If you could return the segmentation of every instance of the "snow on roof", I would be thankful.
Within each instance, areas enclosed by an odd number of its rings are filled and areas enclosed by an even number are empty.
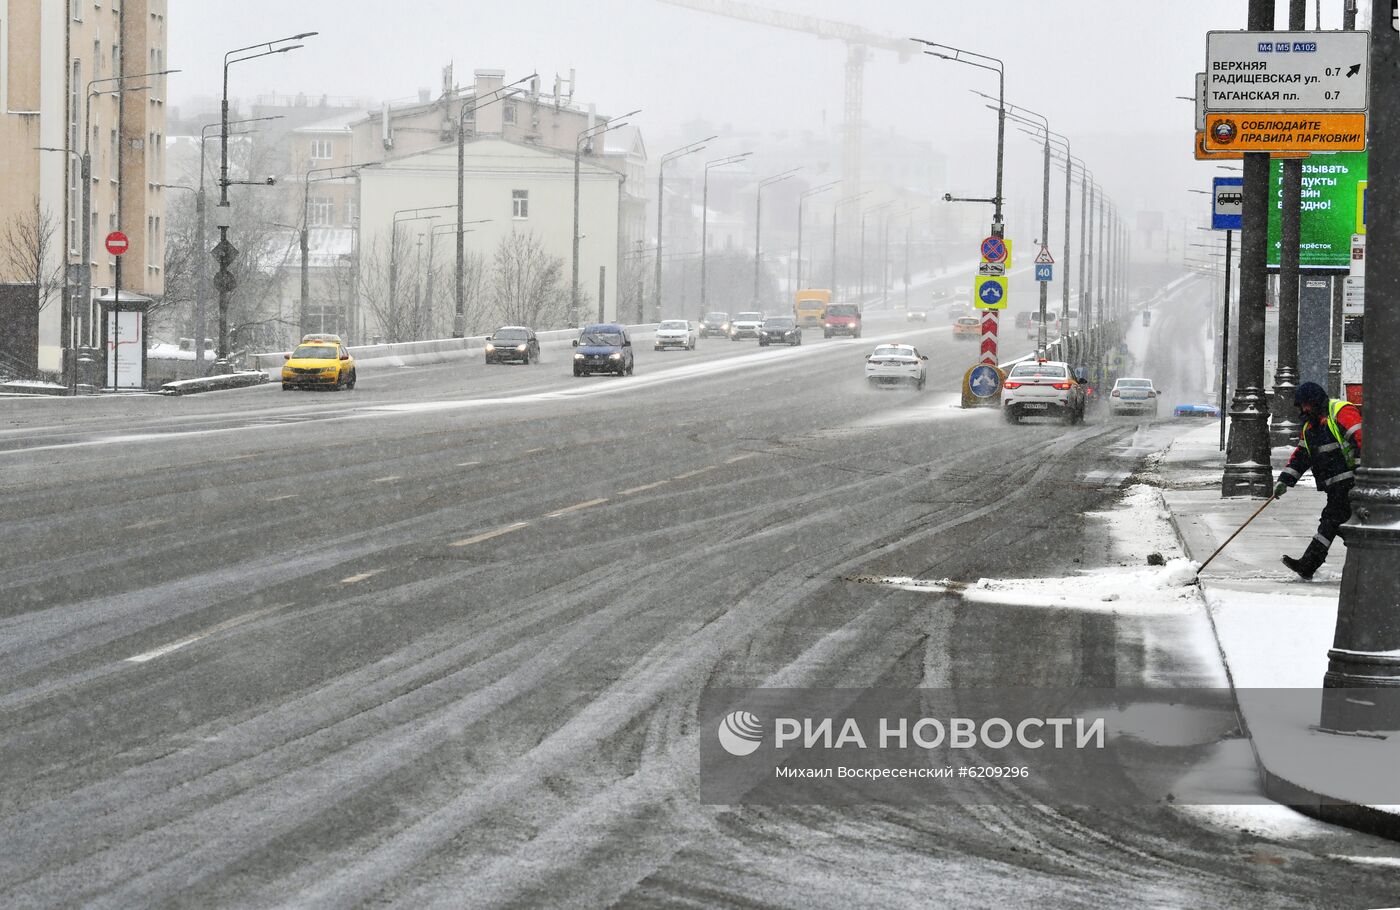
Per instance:
[[[350,132],[351,124],[366,117],[369,112],[364,109],[348,109],[334,116],[295,128],[293,132],[297,134],[335,132]]]

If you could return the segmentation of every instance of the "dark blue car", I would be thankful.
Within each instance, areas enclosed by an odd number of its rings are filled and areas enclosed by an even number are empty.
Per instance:
[[[574,357],[574,376],[581,376],[591,373],[614,373],[619,376],[632,374],[634,370],[633,350],[632,341],[626,328],[619,324],[601,323],[587,325],[582,328],[579,337],[572,342],[576,350]]]

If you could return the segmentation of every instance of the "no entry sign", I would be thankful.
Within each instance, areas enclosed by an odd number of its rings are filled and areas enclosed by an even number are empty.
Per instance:
[[[108,253],[115,256],[119,256],[125,253],[129,246],[129,239],[125,234],[119,231],[113,231],[106,236],[105,241],[105,247]]]

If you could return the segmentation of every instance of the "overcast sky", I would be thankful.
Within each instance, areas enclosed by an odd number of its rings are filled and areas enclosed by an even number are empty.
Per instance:
[[[443,65],[455,63],[459,84],[477,67],[504,68],[508,80],[539,71],[543,90],[551,91],[554,74],[577,70],[577,100],[611,115],[642,107],[638,122],[653,154],[695,137],[681,136],[680,125],[697,117],[745,131],[816,128],[841,122],[846,48],[839,42],[669,5],[658,0],[514,0],[508,3],[473,0],[237,0],[171,0],[168,60],[185,71],[170,81],[174,98],[219,94],[223,51],[304,31],[320,31],[300,50],[240,64],[231,70],[231,95],[247,97],[271,92],[401,99],[427,87],[438,93]],[[1246,0],[985,0],[765,0],[759,5],[849,23],[896,37],[922,37],[1004,59],[1007,100],[1046,114],[1125,208],[1185,209],[1197,203],[1185,193],[1221,172],[1191,159],[1192,105],[1173,96],[1193,94],[1192,75],[1204,68],[1205,31],[1244,27]],[[995,117],[969,89],[996,93],[995,74],[927,56],[899,63],[894,54],[876,51],[865,70],[865,115],[868,131],[888,129],[936,142],[950,154],[949,191],[981,193],[995,148]],[[1038,155],[1028,138],[1008,135],[1008,184],[1024,173],[1038,180]],[[1338,28],[1343,0],[1323,0],[1322,26]],[[1278,0],[1280,22],[1286,22],[1287,1]]]

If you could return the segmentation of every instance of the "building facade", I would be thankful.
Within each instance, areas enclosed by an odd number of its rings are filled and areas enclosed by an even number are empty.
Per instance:
[[[166,0],[0,0],[0,155],[6,163],[6,180],[0,183],[0,235],[24,239],[0,261],[0,362],[11,375],[61,376],[74,349],[99,344],[102,332],[95,299],[111,292],[120,277],[122,291],[157,299],[163,295],[164,215],[163,161],[167,76],[128,78],[166,69]],[[91,298],[81,299],[83,226],[89,230]],[[131,241],[119,263],[103,249],[105,236],[120,229]],[[84,159],[90,163],[86,210],[82,176]]]

